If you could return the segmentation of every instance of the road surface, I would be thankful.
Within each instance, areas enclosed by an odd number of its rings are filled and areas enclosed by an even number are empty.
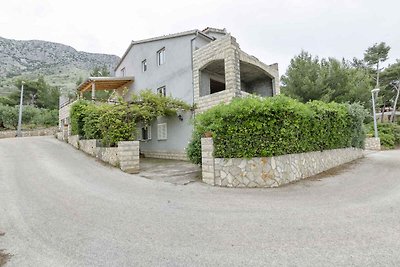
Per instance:
[[[6,233],[0,237],[0,248],[14,255],[6,266],[400,266],[400,150],[373,153],[349,166],[335,175],[310,179],[276,189],[235,189],[212,187],[198,182],[185,185],[175,185],[123,173],[117,169],[103,164],[64,143],[50,137],[32,137],[0,140],[0,230]]]

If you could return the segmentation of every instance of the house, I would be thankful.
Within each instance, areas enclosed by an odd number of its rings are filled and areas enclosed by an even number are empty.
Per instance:
[[[162,95],[178,98],[197,108],[193,111],[181,112],[177,116],[159,118],[150,125],[139,125],[138,138],[141,142],[140,147],[141,152],[147,157],[182,159],[187,159],[185,149],[190,140],[193,129],[192,119],[198,114],[222,102],[227,103],[234,98],[253,94],[265,97],[279,94],[279,76],[277,64],[268,65],[242,51],[235,39],[224,29],[207,28],[203,30],[194,30],[137,41],[132,41],[115,69],[115,77],[91,77],[78,87],[79,92],[91,90],[93,98],[95,90],[108,90],[115,89],[120,93],[126,87],[123,97],[128,101],[132,93],[146,89],[150,89]],[[66,119],[60,117],[60,121]]]

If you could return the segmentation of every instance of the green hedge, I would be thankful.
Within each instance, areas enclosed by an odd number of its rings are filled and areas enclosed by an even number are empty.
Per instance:
[[[197,164],[201,163],[201,154],[200,139],[207,132],[211,132],[214,140],[215,149],[214,153],[216,157],[231,158],[238,158],[267,157],[288,154],[348,147],[352,146],[362,148],[365,136],[363,122],[367,112],[358,104],[347,104],[327,103],[315,101],[304,104],[283,95],[264,99],[252,97],[236,99],[227,105],[219,105],[197,116],[195,122],[195,128],[192,140],[187,149],[188,155],[192,162]]]

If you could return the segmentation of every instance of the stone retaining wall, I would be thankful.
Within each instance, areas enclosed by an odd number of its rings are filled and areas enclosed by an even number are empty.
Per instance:
[[[380,139],[381,138],[377,138],[373,137],[371,138],[366,138],[365,141],[365,149],[368,150],[381,150]]]
[[[40,129],[32,130],[22,131],[22,137],[37,136],[47,136],[54,135],[58,130],[58,128],[56,127],[52,127],[50,128]],[[16,137],[16,130],[11,130],[13,131],[0,131],[0,139],[3,138],[12,138]]]
[[[106,162],[114,166],[119,166],[122,171],[129,173],[139,173],[139,141],[128,141],[118,142],[118,147],[102,147],[98,146],[98,141],[94,139],[88,140],[79,140],[79,135],[72,135],[74,136],[69,136],[67,142],[71,145],[80,150],[104,162]],[[64,141],[64,137],[61,131],[55,135],[57,139]]]
[[[255,158],[250,159],[238,158],[226,159],[213,157],[213,142],[212,138],[202,138],[201,142],[202,146],[202,167],[203,181],[208,184],[229,187],[275,187],[306,178],[359,158],[363,157],[363,150],[355,148],[347,148],[295,154],[271,157]]]

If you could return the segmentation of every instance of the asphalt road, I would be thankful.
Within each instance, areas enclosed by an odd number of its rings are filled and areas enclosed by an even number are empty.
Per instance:
[[[336,175],[303,181],[276,189],[234,189],[211,187],[198,182],[185,185],[174,185],[123,173],[116,169],[100,163],[94,159],[51,137],[0,139],[0,230],[6,233],[0,240],[0,248],[14,255],[6,266],[14,266],[400,266],[400,151],[388,151],[370,154],[365,158],[347,167]]]

